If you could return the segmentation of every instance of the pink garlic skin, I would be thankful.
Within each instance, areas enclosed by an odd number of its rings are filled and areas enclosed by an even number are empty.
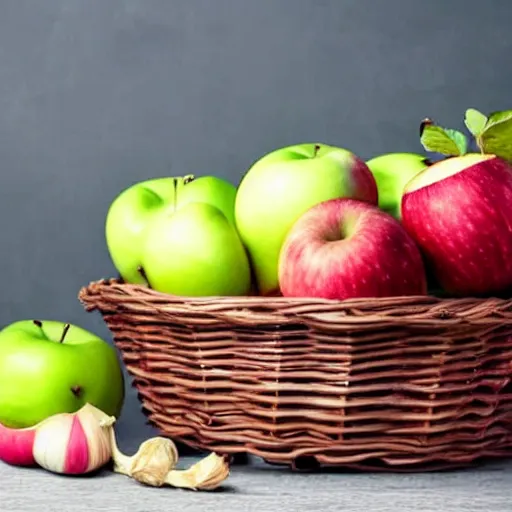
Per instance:
[[[0,424],[0,460],[10,465],[27,466],[34,466],[36,462],[33,455],[33,448],[36,432],[35,428],[21,429],[11,429]]]
[[[67,474],[80,474],[85,473],[91,470],[89,466],[89,447],[85,432],[80,421],[76,415],[72,421],[66,453],[63,468],[63,472]]]

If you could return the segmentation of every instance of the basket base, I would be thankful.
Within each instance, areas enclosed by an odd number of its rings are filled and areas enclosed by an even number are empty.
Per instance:
[[[354,463],[350,464],[322,464],[314,457],[300,457],[287,464],[274,462],[270,460],[263,460],[267,464],[278,467],[285,467],[295,472],[304,472],[313,473],[317,472],[340,473],[354,473],[361,472],[376,473],[380,472],[391,473],[420,473],[450,471],[464,469],[469,469],[478,465],[476,461],[464,463],[451,463],[443,461],[432,462],[428,464],[404,465],[394,465],[386,464],[378,459],[368,459],[359,464]]]
[[[496,447],[480,453],[476,452],[458,453],[447,450],[436,458],[419,457],[410,456],[406,458],[402,455],[375,457],[352,457],[353,461],[348,457],[336,456],[330,453],[317,455],[290,457],[286,458],[281,454],[265,453],[248,444],[235,446],[218,445],[214,443],[201,442],[197,436],[182,436],[175,430],[142,407],[142,411],[148,418],[148,423],[152,425],[165,437],[169,438],[183,446],[187,450],[198,452],[212,452],[229,457],[230,464],[237,465],[249,465],[254,457],[269,465],[277,468],[288,469],[294,472],[340,472],[351,473],[355,472],[420,473],[448,471],[470,469],[497,460],[512,459],[512,442],[500,447]]]
[[[447,472],[461,470],[469,470],[493,463],[497,460],[512,460],[512,452],[507,455],[488,457],[480,457],[464,462],[445,461],[441,460],[423,463],[405,465],[393,464],[388,464],[378,459],[368,459],[360,463],[331,464],[321,463],[314,457],[299,457],[289,462],[277,462],[271,459],[258,457],[263,463],[274,468],[288,470],[299,473],[345,473],[349,474],[356,473],[412,473]],[[205,447],[201,448],[194,447],[182,441],[178,441],[180,445],[184,447],[183,453],[189,455],[195,455],[214,451],[220,455],[228,456],[230,466],[250,466],[254,465],[253,455],[248,451],[231,454]],[[160,431],[161,435],[168,437],[164,432]],[[175,443],[177,438],[172,438]]]

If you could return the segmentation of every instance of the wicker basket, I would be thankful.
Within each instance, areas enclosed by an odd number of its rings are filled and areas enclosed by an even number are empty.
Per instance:
[[[129,285],[114,280],[93,282],[78,295],[87,310],[100,310],[139,393],[145,415],[163,434],[192,447],[227,454],[249,453],[269,462],[299,468],[323,466],[402,470],[425,470],[467,465],[483,457],[506,457],[512,453],[512,301],[501,299],[443,299],[432,297],[408,297],[338,301],[251,297],[182,298],[161,294],[143,286]]]

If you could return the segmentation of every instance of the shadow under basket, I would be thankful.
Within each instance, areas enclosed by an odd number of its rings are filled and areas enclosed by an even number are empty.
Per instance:
[[[99,310],[111,332],[150,422],[165,435],[190,447],[225,454],[249,453],[271,463],[288,465],[295,469],[332,466],[379,470],[421,470],[466,466],[482,458],[509,457],[512,453],[512,301],[501,299],[443,299],[430,296],[332,301],[328,300],[251,297],[184,298],[163,294],[142,286],[124,284],[115,280],[95,281],[80,291],[79,298],[88,311]]]

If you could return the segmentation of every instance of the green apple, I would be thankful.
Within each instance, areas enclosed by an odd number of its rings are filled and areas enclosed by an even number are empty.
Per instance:
[[[186,204],[172,214],[159,216],[147,227],[141,261],[147,280],[153,289],[169,294],[185,296],[237,296],[249,294],[251,286],[251,271],[248,256],[235,227],[218,208],[209,204],[200,202]]]
[[[378,156],[366,162],[374,177],[377,183],[379,201],[378,205],[383,210],[400,220],[401,216],[401,201],[405,185],[415,176],[430,165],[429,160],[424,156],[412,153],[391,153]]]
[[[120,363],[115,350],[112,346],[95,335],[77,326],[55,321],[21,320],[11,324],[0,331],[0,423],[12,428],[23,428],[32,426],[54,414],[77,411],[86,403],[90,403],[107,414],[119,417],[124,401],[124,379]]]
[[[168,216],[191,202],[200,202],[209,204],[219,209],[230,223],[235,226],[234,207],[236,195],[236,186],[222,179],[212,176],[205,176],[196,178],[192,175],[181,177],[156,178],[134,184],[119,194],[112,203],[107,213],[105,230],[107,246],[114,265],[125,282],[136,284],[146,284],[145,279],[139,270],[142,264],[142,254],[144,250],[144,240],[147,228],[161,215]]]
[[[278,265],[280,251],[287,233],[298,218],[309,209],[319,203],[331,199],[344,197],[362,200],[374,204],[378,201],[377,188],[374,178],[364,162],[348,150],[319,143],[307,143],[278,149],[266,155],[254,163],[243,178],[238,188],[235,206],[235,218],[238,231],[249,253],[259,293],[263,295],[279,294]]]

